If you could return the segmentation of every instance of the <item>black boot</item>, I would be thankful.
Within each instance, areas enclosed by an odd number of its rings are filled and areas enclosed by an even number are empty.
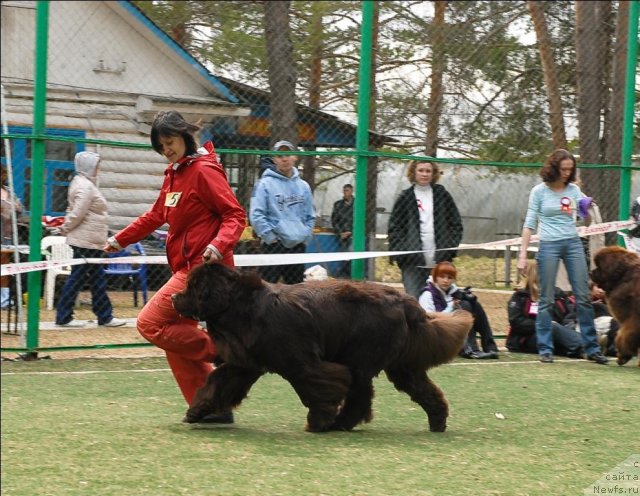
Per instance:
[[[228,411],[228,412],[217,414],[212,413],[205,416],[196,422],[194,423],[202,424],[234,424],[234,416],[232,411]],[[193,423],[188,421],[187,417],[183,418],[183,422],[188,423]]]

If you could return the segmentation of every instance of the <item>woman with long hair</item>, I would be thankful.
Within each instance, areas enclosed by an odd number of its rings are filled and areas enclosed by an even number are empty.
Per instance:
[[[552,363],[554,350],[552,328],[555,285],[560,261],[563,261],[577,305],[577,317],[587,358],[599,364],[607,364],[608,360],[602,353],[597,340],[593,309],[591,305],[588,284],[588,271],[587,260],[582,241],[578,235],[576,222],[581,203],[588,200],[576,183],[576,160],[571,153],[563,149],[558,149],[551,153],[540,171],[542,182],[532,189],[529,198],[528,208],[522,232],[522,244],[517,266],[520,271],[524,273],[527,267],[527,252],[532,234],[537,229],[540,239],[537,257],[540,285],[540,295],[538,311],[535,323],[539,360],[544,363]]]

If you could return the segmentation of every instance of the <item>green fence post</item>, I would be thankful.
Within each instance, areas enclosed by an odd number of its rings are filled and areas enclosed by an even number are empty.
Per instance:
[[[47,62],[48,36],[49,1],[38,0],[36,11],[36,24],[34,86],[33,129],[31,173],[30,204],[29,261],[38,261],[42,260],[41,249],[41,220],[43,207],[42,202],[45,150],[45,142],[43,138],[45,131],[46,106]],[[40,299],[42,275],[41,271],[33,271],[28,273],[28,291],[27,336],[26,345],[28,350],[26,358],[36,358],[39,341],[39,325]]]
[[[625,97],[621,159],[620,191],[619,214],[619,219],[624,220],[629,219],[631,173],[633,140],[635,96],[635,85],[638,51],[638,24],[640,12],[640,4],[639,0],[633,0],[630,5],[628,34]],[[623,244],[623,240],[619,239],[619,243]]]
[[[369,134],[370,80],[372,52],[374,4],[372,0],[363,0],[362,6],[361,48],[360,57],[361,58],[359,75],[358,118],[356,140],[356,153],[357,151],[355,182],[354,222],[353,237],[353,251],[358,252],[365,251],[365,243],[366,239],[365,226],[366,193],[367,189],[367,168],[368,158],[365,152],[368,152]],[[360,259],[352,261],[352,278],[361,281],[364,277],[364,260]]]

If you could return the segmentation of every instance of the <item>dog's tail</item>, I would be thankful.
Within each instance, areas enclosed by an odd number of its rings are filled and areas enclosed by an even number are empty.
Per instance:
[[[414,360],[419,360],[426,369],[451,361],[461,350],[473,323],[473,318],[470,312],[462,310],[457,310],[451,313],[426,313],[420,306],[406,305],[405,311],[413,339],[410,349],[406,351],[411,354]]]

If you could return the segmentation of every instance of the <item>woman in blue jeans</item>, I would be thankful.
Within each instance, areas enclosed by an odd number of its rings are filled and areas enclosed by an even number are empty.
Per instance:
[[[508,307],[509,332],[506,341],[506,345],[510,352],[529,353],[538,353],[538,345],[536,331],[536,323],[539,307],[540,287],[536,261],[531,260],[528,264],[525,278],[516,289],[509,300]],[[574,358],[583,358],[583,345],[581,335],[575,331],[575,306],[565,292],[561,288],[555,287],[554,304],[551,310],[552,316],[552,338],[556,354]]]
[[[585,205],[589,200],[575,183],[576,177],[576,160],[567,150],[559,149],[550,154],[540,172],[543,182],[535,186],[530,193],[527,213],[522,232],[522,246],[518,261],[518,268],[523,274],[527,267],[527,251],[533,231],[537,228],[540,239],[537,260],[540,284],[540,299],[538,313],[536,320],[536,334],[540,361],[544,363],[552,363],[554,350],[552,332],[552,314],[555,286],[560,260],[564,263],[576,302],[578,321],[587,358],[599,364],[607,364],[608,360],[602,353],[598,344],[588,284],[588,269],[585,251],[577,230],[576,222],[578,213],[586,218]]]

